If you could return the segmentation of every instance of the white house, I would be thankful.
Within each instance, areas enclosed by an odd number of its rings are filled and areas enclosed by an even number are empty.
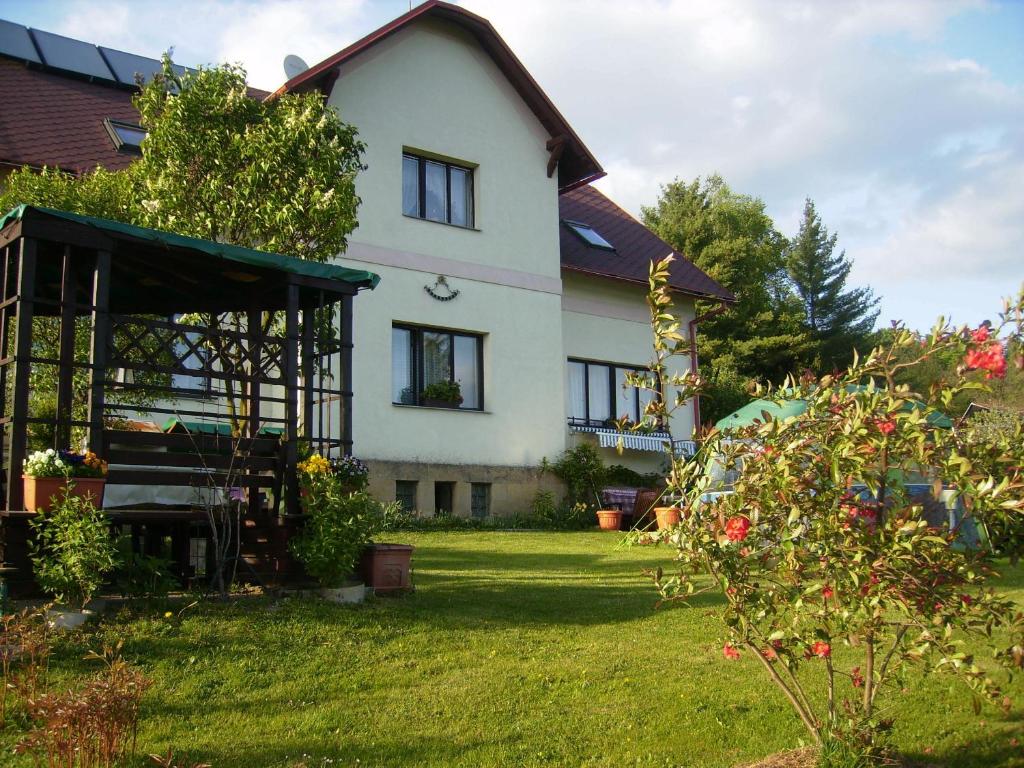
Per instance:
[[[344,120],[355,125],[368,149],[356,189],[362,200],[357,228],[341,261],[365,265],[382,276],[381,284],[360,309],[355,327],[354,452],[370,464],[373,490],[380,498],[397,498],[423,511],[442,509],[462,515],[508,514],[523,510],[543,481],[538,466],[580,440],[600,440],[604,421],[641,410],[640,392],[622,387],[627,370],[644,367],[652,356],[649,317],[644,300],[649,263],[673,250],[590,185],[605,172],[488,21],[458,7],[431,0],[285,83],[277,93],[319,89]],[[731,300],[727,291],[679,256],[672,277],[682,320],[693,321],[695,297]],[[652,439],[641,450],[604,448],[606,459],[644,471],[656,471],[664,461],[660,439]],[[431,407],[420,392],[437,380],[459,382],[463,399],[459,408]],[[688,441],[694,429],[691,410],[673,418],[671,437]]]
[[[636,439],[619,456],[605,421],[625,415],[636,417],[643,404],[639,393],[622,386],[627,371],[645,367],[652,353],[645,294],[649,264],[673,250],[589,184],[606,174],[583,142],[487,21],[454,5],[430,0],[285,83],[277,93],[318,90],[345,121],[354,124],[367,148],[357,186],[360,222],[339,261],[379,273],[381,284],[362,300],[354,319],[353,452],[371,466],[371,491],[427,513],[440,509],[467,516],[503,515],[525,510],[537,489],[556,482],[540,472],[541,462],[584,440],[600,445],[606,460],[649,473],[663,466],[663,440],[690,441],[695,418],[689,408],[675,414],[665,438]],[[131,129],[132,70],[157,62],[36,31],[29,33],[0,20],[0,97],[26,108],[0,112],[0,168],[51,165],[78,172],[97,165],[124,167],[131,159],[111,128]],[[732,295],[677,253],[671,279],[680,316],[694,334],[696,299],[730,302]],[[39,48],[44,41],[84,62],[94,55],[96,71],[64,71]],[[457,381],[463,398],[460,407],[438,407],[428,386]],[[16,50],[7,44],[14,40],[36,41]],[[114,64],[129,56],[123,78]]]

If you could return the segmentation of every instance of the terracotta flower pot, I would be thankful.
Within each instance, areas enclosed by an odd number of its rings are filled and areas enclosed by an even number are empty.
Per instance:
[[[657,524],[658,529],[667,529],[679,524],[681,520],[681,510],[677,507],[656,507],[654,511],[656,516]]]
[[[89,500],[97,508],[102,508],[106,478],[93,478],[35,477],[23,475],[23,492],[25,509],[29,511],[41,510],[48,512],[52,509],[55,498],[59,500],[63,493],[63,487],[68,486],[72,496]]]
[[[411,559],[414,547],[410,545],[381,543],[368,545],[364,550],[360,562],[360,573],[369,588],[377,594],[393,594],[412,590],[411,573]]]
[[[610,530],[617,531],[620,527],[622,519],[622,512],[619,510],[598,510],[596,513],[601,530]]]

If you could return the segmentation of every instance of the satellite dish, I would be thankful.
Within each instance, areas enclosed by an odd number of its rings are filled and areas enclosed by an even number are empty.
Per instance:
[[[283,65],[287,80],[291,80],[303,72],[310,68],[303,59],[296,55],[290,54],[284,58]]]

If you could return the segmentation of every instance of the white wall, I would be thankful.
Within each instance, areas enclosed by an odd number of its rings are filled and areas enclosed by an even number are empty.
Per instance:
[[[514,466],[535,465],[565,449],[564,362],[561,333],[557,183],[546,175],[548,135],[474,39],[448,25],[422,21],[384,41],[343,67],[328,101],[345,120],[356,125],[367,148],[364,159],[368,168],[357,177],[360,224],[340,262],[372,269],[383,277],[377,290],[358,296],[354,306],[354,452],[362,458],[397,461]],[[484,333],[484,412],[395,406],[391,401],[391,328],[397,322]],[[405,147],[474,165],[475,229],[468,229],[402,216],[402,155]],[[447,303],[431,298],[423,288],[434,283],[440,273],[460,295]]]

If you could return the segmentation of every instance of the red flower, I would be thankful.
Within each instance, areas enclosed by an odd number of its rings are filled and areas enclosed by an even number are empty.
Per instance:
[[[972,340],[977,343],[982,343],[988,340],[990,332],[988,325],[983,325],[971,333]]]
[[[823,598],[827,599],[831,599],[834,595],[834,591],[829,585],[825,585],[822,590],[822,594]]]
[[[726,659],[731,660],[738,660],[740,657],[740,653],[732,644],[727,642],[723,647],[723,655]]]
[[[864,683],[864,679],[860,671],[860,667],[854,667],[851,671],[851,675],[852,683],[855,688],[859,688],[863,687]]]
[[[725,590],[725,591],[727,595],[731,597],[735,595],[737,591],[735,587],[731,586]]]
[[[831,648],[829,643],[822,641],[817,641],[811,645],[811,654],[820,658],[828,658],[831,654]]]
[[[738,542],[742,541],[747,537],[751,524],[749,519],[743,516],[734,516],[727,521],[725,525],[725,532],[729,541],[734,542]]]
[[[874,423],[876,427],[882,434],[887,436],[896,430],[896,423],[891,419],[881,420],[883,419],[877,419]]]
[[[973,601],[970,595],[963,594],[959,596],[961,601],[965,606],[970,606]]]
[[[965,356],[964,361],[968,369],[986,370],[986,379],[997,378],[1004,378],[1006,373],[1006,361],[1003,346],[997,339],[979,346],[968,350]]]

